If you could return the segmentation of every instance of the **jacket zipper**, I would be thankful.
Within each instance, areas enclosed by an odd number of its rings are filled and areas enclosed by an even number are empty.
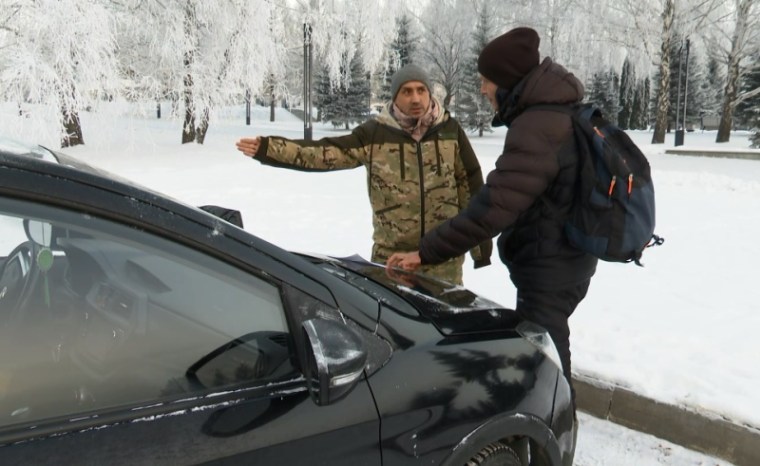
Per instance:
[[[416,142],[417,150],[417,155],[420,190],[420,201],[421,211],[420,216],[421,232],[420,239],[424,236],[425,232],[425,216],[424,175],[424,171],[422,153],[422,147],[420,142]]]

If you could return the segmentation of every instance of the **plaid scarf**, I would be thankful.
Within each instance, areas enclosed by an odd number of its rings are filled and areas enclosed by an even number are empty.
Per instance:
[[[438,117],[439,115],[439,108],[436,104],[435,100],[431,98],[431,102],[425,114],[418,118],[409,116],[403,113],[395,103],[393,105],[393,115],[396,119],[403,130],[408,131],[415,141],[419,142]]]

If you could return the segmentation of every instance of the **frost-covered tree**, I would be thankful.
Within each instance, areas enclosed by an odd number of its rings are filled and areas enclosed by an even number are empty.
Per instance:
[[[668,126],[670,107],[670,100],[671,66],[670,62],[673,39],[673,25],[675,18],[675,0],[664,0],[664,5],[662,9],[661,20],[662,30],[660,40],[660,49],[658,73],[658,79],[655,84],[657,92],[656,97],[654,131],[652,139],[652,143],[664,143],[665,133]]]
[[[651,123],[650,120],[649,104],[650,98],[650,81],[648,77],[642,80],[638,80],[635,89],[632,105],[632,112],[630,118],[629,128],[632,129],[644,130],[649,128]]]
[[[698,69],[694,66],[698,52],[694,47],[690,46],[691,40],[680,38],[672,41],[669,61],[670,65],[669,75],[671,80],[668,85],[669,95],[666,132],[682,127],[684,120],[694,122],[699,116],[699,76]],[[659,68],[654,76],[657,78],[660,71]],[[673,36],[680,36],[678,32]],[[658,84],[661,80],[655,79]]]
[[[472,31],[471,26],[475,21],[471,0],[442,0],[429,3],[422,15],[421,22],[424,32],[424,40],[421,49],[421,54],[431,70],[431,78],[443,87],[445,93],[442,104],[447,108],[454,97],[459,91],[463,84],[465,63],[469,52]],[[449,13],[441,16],[441,8]]]
[[[611,121],[616,121],[619,109],[620,79],[615,70],[610,69],[606,71],[599,71],[593,74],[591,83],[587,84],[587,100],[594,103],[600,108],[607,119]]]
[[[359,55],[354,55],[351,61],[342,70],[342,74],[348,75],[343,77],[334,85],[330,85],[326,72],[321,73],[320,88],[318,99],[322,121],[329,121],[336,127],[342,126],[348,130],[350,124],[364,122],[369,114],[369,108],[370,86]]]
[[[698,73],[704,73],[704,78],[699,80],[699,88],[698,92],[700,96],[700,114],[705,115],[710,114],[717,115],[719,111],[722,97],[722,84],[724,81],[724,69],[719,63],[714,56],[708,55],[706,59],[707,61],[705,65],[701,65],[697,61]]]
[[[114,40],[114,22],[105,0],[17,0],[9,3],[4,1],[0,34],[0,98],[22,105],[37,104],[33,112],[42,112],[40,120],[53,119],[62,147],[84,144],[84,134],[79,114],[117,92],[120,84],[118,69],[114,55],[117,45]]]
[[[462,88],[459,95],[458,110],[457,117],[467,130],[477,131],[479,136],[483,136],[484,131],[492,131],[490,125],[493,114],[490,104],[480,91],[481,83],[477,65],[478,56],[487,43],[493,38],[495,29],[494,18],[495,9],[491,0],[481,0],[475,3],[476,22],[475,29],[472,33],[472,43],[465,62]]]
[[[721,117],[715,142],[728,142],[733,124],[733,115],[737,105],[742,101],[760,93],[760,88],[740,93],[741,77],[742,71],[748,68],[742,65],[760,54],[760,0],[734,0],[725,3],[725,9],[720,13],[728,13],[715,22],[719,37],[713,43],[723,56],[723,60],[726,65],[725,83],[721,107]]]
[[[259,95],[266,79],[273,74],[281,74],[285,55],[283,43],[277,40],[278,33],[272,29],[275,6],[264,0],[232,0],[224,2],[207,2],[200,0],[165,0],[161,2],[144,2],[140,0],[129,0],[120,3],[124,20],[121,25],[120,41],[135,45],[128,49],[120,48],[120,60],[138,98],[158,100],[170,96],[181,103],[174,114],[183,120],[181,141],[203,143],[210,124],[218,109],[226,105],[243,102],[247,89]]]
[[[396,29],[397,33],[386,49],[385,65],[382,74],[382,83],[380,97],[383,101],[390,101],[393,96],[391,96],[391,80],[393,75],[397,70],[410,63],[414,62],[418,47],[419,35],[415,29],[414,20],[408,12],[404,11],[396,20]]]
[[[359,6],[355,0],[336,0],[324,1],[310,0],[297,2],[301,12],[303,23],[311,26],[316,61],[326,67],[331,85],[336,86],[344,79],[344,85],[349,85],[350,75],[341,71],[358,55],[365,73],[372,73],[383,67],[387,44],[396,36],[396,12],[402,11],[400,0],[363,0]]]
[[[739,102],[736,108],[736,114],[738,122],[743,126],[751,128],[756,127],[760,116],[760,93],[757,93]],[[760,89],[760,66],[756,63],[760,58],[754,57],[748,63],[747,70],[742,76],[742,81],[740,89],[740,94],[744,93],[748,94],[756,89]]]
[[[676,35],[676,25],[684,38],[696,34],[708,21],[710,13],[722,2],[718,0],[645,0],[623,0],[619,2],[606,3],[607,8],[620,12],[616,17],[617,22],[608,26],[611,33],[620,35],[619,43],[631,50],[642,48],[657,67],[656,80],[652,85],[655,91],[653,111],[654,119],[654,128],[652,143],[663,143],[668,126],[670,113],[671,55],[674,41],[678,41],[680,37]]]
[[[631,116],[633,112],[633,106],[636,90],[636,78],[633,66],[630,61],[626,58],[621,71],[618,98],[618,107],[620,110],[617,115],[617,123],[620,128],[625,129],[629,129],[631,124]]]

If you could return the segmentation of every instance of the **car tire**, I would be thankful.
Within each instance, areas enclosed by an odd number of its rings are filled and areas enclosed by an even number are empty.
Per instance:
[[[465,466],[521,466],[522,464],[516,452],[508,446],[502,443],[497,442],[488,445],[467,462]]]

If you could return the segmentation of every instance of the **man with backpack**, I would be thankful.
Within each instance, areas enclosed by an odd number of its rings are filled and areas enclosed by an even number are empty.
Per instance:
[[[419,251],[393,254],[387,262],[387,267],[415,270],[421,265],[435,264],[457,256],[485,239],[499,235],[498,251],[517,290],[516,310],[522,317],[546,328],[557,346],[566,379],[571,382],[571,370],[568,319],[587,292],[598,261],[596,257],[572,245],[565,234],[564,225],[574,203],[579,170],[579,153],[571,115],[548,108],[528,108],[543,105],[571,105],[580,103],[584,96],[583,85],[574,75],[548,57],[539,63],[539,36],[532,28],[519,27],[499,36],[484,47],[478,58],[478,69],[482,81],[481,90],[496,111],[493,126],[509,126],[502,153],[486,179],[486,183],[462,212],[425,234],[420,242]]]

